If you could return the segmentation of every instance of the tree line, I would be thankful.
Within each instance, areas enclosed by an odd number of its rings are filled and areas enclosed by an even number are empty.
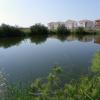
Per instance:
[[[16,37],[27,36],[42,35],[50,35],[48,34],[53,35],[51,34],[63,35],[76,34],[80,35],[91,34],[96,34],[96,31],[92,31],[90,30],[88,31],[81,27],[77,28],[78,29],[72,30],[66,29],[66,27],[62,25],[58,26],[56,30],[49,30],[48,27],[47,27],[42,24],[37,24],[30,26],[32,27],[26,28],[22,28],[15,26],[11,26],[6,24],[2,24],[0,27],[0,37]]]

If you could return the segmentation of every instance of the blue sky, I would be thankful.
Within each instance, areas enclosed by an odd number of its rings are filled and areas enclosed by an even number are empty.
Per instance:
[[[46,25],[48,22],[55,21],[65,21],[69,19],[79,20],[82,19],[92,19],[90,20],[100,19],[100,0],[0,0],[0,24],[3,23],[9,24],[12,25],[16,25],[14,24],[21,26],[30,26],[36,23],[42,23]]]

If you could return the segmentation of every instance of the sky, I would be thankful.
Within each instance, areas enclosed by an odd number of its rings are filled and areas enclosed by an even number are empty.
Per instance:
[[[41,23],[47,25],[47,23],[51,22],[60,21],[65,21],[69,19],[77,20],[84,19],[89,19],[91,20],[100,19],[100,0],[0,0],[0,24],[5,23],[5,24],[16,25],[26,27],[30,26],[36,23]]]

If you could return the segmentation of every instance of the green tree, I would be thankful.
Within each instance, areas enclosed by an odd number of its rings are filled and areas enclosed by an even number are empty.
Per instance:
[[[12,26],[4,24],[3,23],[0,27],[0,37],[15,37],[24,35],[24,33],[17,27]]]
[[[57,34],[64,34],[68,35],[70,32],[64,25],[59,25],[56,31]]]
[[[45,26],[41,24],[36,24],[30,27],[31,31],[31,35],[47,35],[48,33],[48,28]]]

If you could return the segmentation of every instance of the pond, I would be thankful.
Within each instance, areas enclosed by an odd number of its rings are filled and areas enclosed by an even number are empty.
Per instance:
[[[80,76],[84,76],[89,74],[91,72],[90,68],[92,59],[94,55],[97,51],[100,51],[100,36],[87,35],[83,36],[58,36],[54,35],[56,36],[36,36],[29,38],[6,38],[0,39],[0,70],[3,70],[7,77],[10,82],[19,82],[17,81],[26,82],[30,82],[35,79],[40,77],[42,78],[46,77],[54,65],[58,65],[62,67],[63,68],[63,72],[62,77],[63,78],[67,81],[71,81],[70,80],[79,78]]]

